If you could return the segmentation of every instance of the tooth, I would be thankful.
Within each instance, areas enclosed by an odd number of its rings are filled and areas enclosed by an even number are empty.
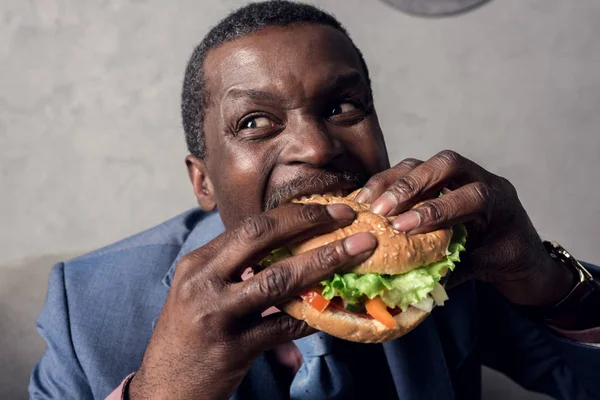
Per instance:
[[[323,196],[327,196],[332,197],[330,196],[334,196],[336,195],[332,192],[325,192],[327,193],[323,194]]]

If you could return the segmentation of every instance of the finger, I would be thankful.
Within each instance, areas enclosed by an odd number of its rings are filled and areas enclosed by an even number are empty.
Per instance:
[[[233,302],[240,305],[235,312],[244,315],[262,311],[271,306],[275,306],[298,295],[303,291],[312,287],[321,281],[330,277],[336,272],[358,264],[370,256],[378,243],[372,233],[362,232],[290,258],[278,262],[260,272],[249,279],[231,286],[232,296],[237,299]]]
[[[371,177],[361,190],[355,197],[355,201],[359,203],[370,203],[377,198],[394,182],[408,173],[419,165],[423,163],[423,161],[412,158],[408,158],[393,167]]]
[[[311,327],[303,321],[294,318],[284,313],[273,314],[261,319],[253,326],[243,333],[243,340],[250,345],[257,349],[258,352],[264,351],[277,345],[286,343],[309,335],[318,331]]]
[[[238,281],[246,268],[257,263],[271,250],[292,242],[298,241],[343,227],[349,224],[354,220],[356,214],[348,205],[334,204],[325,206],[317,204],[290,204],[267,212],[249,217],[242,221],[237,228],[229,230],[212,241],[207,245],[185,256],[180,263],[184,263],[184,268],[194,268],[203,264],[216,275],[228,280]]]
[[[441,152],[415,168],[407,174],[397,180],[376,200],[371,204],[371,211],[383,215],[396,215],[406,210],[431,193],[439,192],[447,184],[460,179],[465,183],[469,183],[479,176],[482,168],[454,152],[446,150]]]
[[[473,182],[434,200],[430,200],[392,220],[392,224],[397,230],[411,234],[424,233],[466,222],[476,220],[480,223],[488,224],[494,200],[492,188],[481,182]]]

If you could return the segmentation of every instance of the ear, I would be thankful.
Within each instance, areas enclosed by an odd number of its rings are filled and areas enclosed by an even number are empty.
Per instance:
[[[211,211],[215,210],[217,206],[215,197],[214,188],[212,181],[208,174],[206,165],[204,161],[192,155],[188,155],[186,158],[186,162],[189,178],[193,186],[195,195],[200,206],[205,211]]]

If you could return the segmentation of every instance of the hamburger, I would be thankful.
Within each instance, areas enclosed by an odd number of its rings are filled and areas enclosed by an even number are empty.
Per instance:
[[[459,260],[459,253],[465,250],[466,229],[461,225],[428,233],[409,236],[394,229],[391,223],[392,217],[386,217],[369,212],[370,205],[354,202],[358,190],[345,197],[330,195],[315,195],[292,201],[304,204],[345,204],[357,211],[356,219],[348,226],[288,247],[275,250],[259,264],[258,269],[265,268],[282,259],[305,252],[360,232],[371,232],[379,242],[372,255],[347,273],[337,274],[304,293],[299,297],[279,306],[287,314],[333,336],[354,342],[377,343],[395,339],[411,331],[425,319],[435,306],[441,306],[448,298],[443,285]]]

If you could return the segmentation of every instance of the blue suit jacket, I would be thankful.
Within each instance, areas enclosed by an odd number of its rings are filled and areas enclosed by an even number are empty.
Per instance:
[[[33,371],[29,387],[31,399],[63,399],[104,398],[129,374],[137,370],[168,292],[176,264],[181,256],[205,244],[225,230],[217,213],[208,214],[196,209],[187,212],[154,228],[112,245],[68,262],[57,264],[51,272],[46,302],[37,322],[38,330],[47,343],[47,349]],[[544,392],[556,398],[575,399],[600,398],[600,347],[573,342],[555,335],[516,314],[507,302],[488,285],[468,283],[450,291],[447,305],[438,309],[418,327],[408,335],[382,345],[367,345],[383,354],[382,362],[389,371],[389,384],[400,399],[480,399],[480,366],[485,364],[504,373],[528,389]],[[260,397],[272,399],[289,397],[289,393],[277,383],[270,359],[262,354],[256,361],[234,397],[239,399]]]

